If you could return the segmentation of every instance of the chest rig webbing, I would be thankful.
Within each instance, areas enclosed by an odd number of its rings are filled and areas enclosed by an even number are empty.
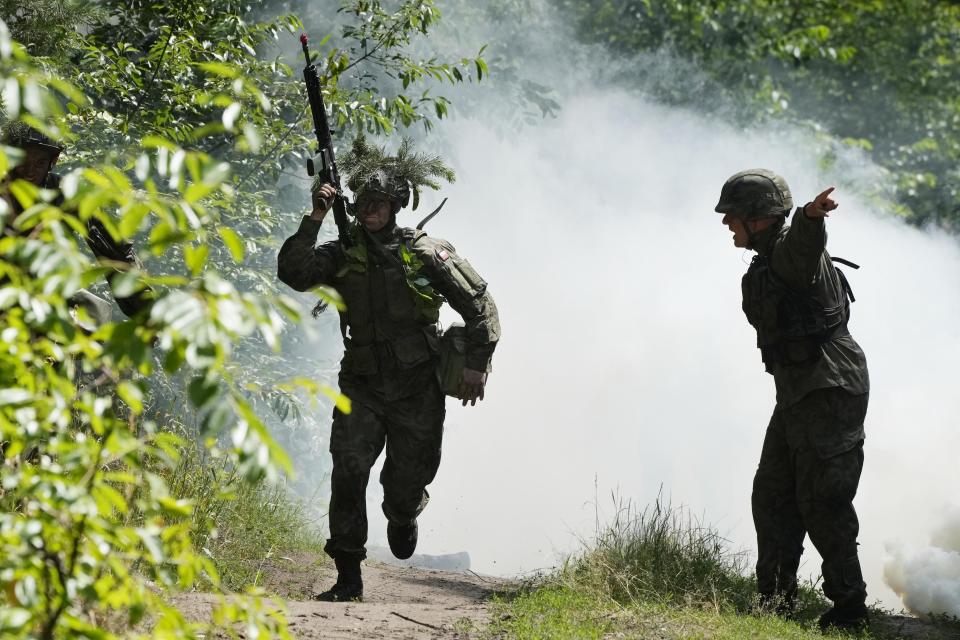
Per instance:
[[[357,235],[358,241],[346,253],[345,265],[337,277],[336,286],[346,305],[346,310],[341,312],[340,319],[345,348],[342,370],[358,375],[370,375],[390,369],[408,369],[428,361],[437,350],[437,324],[442,297],[435,293],[422,272],[423,265],[413,250],[413,244],[424,235],[422,231],[399,228],[399,242],[383,243],[371,235],[361,231]]]
[[[805,290],[790,288],[773,270],[770,263],[771,256],[756,255],[742,281],[743,309],[749,322],[757,330],[757,344],[767,371],[772,372],[775,363],[791,366],[813,363],[822,355],[822,345],[843,336],[849,336],[850,305],[855,299],[851,287],[842,271],[832,266],[832,262],[839,262],[858,270],[858,265],[840,258],[831,258],[830,268],[826,270],[825,276]]]

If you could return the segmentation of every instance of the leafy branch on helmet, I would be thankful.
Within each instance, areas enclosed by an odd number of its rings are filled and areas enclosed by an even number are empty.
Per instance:
[[[456,174],[443,160],[441,156],[415,152],[413,140],[406,137],[402,139],[395,155],[390,155],[385,146],[372,145],[363,133],[356,136],[349,152],[343,155],[340,161],[340,167],[347,176],[347,187],[356,194],[380,171],[386,172],[396,182],[406,185],[413,195],[413,210],[418,207],[421,188],[426,187],[437,190],[441,187],[440,179],[452,184],[456,179]]]

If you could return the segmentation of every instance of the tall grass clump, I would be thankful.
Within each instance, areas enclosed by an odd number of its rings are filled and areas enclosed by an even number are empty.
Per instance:
[[[582,555],[572,560],[568,568],[577,582],[597,587],[621,604],[637,603],[703,605],[721,608],[747,609],[754,598],[754,581],[748,577],[748,563],[745,553],[730,550],[728,541],[713,528],[702,524],[686,509],[673,507],[659,499],[639,513],[631,504],[618,503],[615,518],[605,529],[598,531],[595,543]]]
[[[167,484],[171,498],[191,502],[190,525],[195,545],[212,561],[224,589],[238,593],[249,587],[262,585],[262,571],[272,558],[302,551],[321,553],[324,539],[317,522],[309,516],[304,504],[288,487],[284,480],[273,481],[265,477],[253,482],[246,480],[238,468],[226,458],[215,456],[199,441],[196,428],[165,412],[157,412],[158,421],[166,432],[174,434],[184,443],[177,453],[175,463],[168,467],[159,467],[152,470]],[[200,588],[209,588],[201,575]]]
[[[200,447],[185,452],[170,480],[171,493],[179,499],[190,499],[195,505],[193,519],[196,529],[196,543],[213,561],[224,587],[229,590],[240,591],[247,587],[261,585],[261,572],[270,558],[299,551],[322,552],[323,541],[318,525],[307,516],[304,506],[285,484],[263,479],[255,483],[244,482],[241,476],[224,461],[204,458]]]

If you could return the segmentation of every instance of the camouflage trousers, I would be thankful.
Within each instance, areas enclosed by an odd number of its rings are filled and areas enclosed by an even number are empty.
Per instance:
[[[822,557],[823,592],[839,607],[865,603],[866,591],[858,557],[859,522],[853,504],[863,465],[864,420],[869,394],[852,395],[838,387],[813,391],[794,405],[775,409],[767,430],[753,487],[752,508],[758,543],[757,580],[761,597],[781,597],[791,601],[797,590],[797,576],[805,535],[809,534],[812,543]]]
[[[368,527],[366,508],[366,490],[371,469],[382,451],[386,448],[386,458],[380,477],[384,493],[382,509],[389,522],[407,524],[415,520],[430,500],[426,488],[433,480],[440,464],[445,404],[445,397],[431,375],[432,383],[422,394],[391,401],[378,399],[365,389],[340,388],[353,401],[350,415],[335,410],[330,442],[333,465],[329,511],[330,536],[324,550],[334,558],[365,558]]]

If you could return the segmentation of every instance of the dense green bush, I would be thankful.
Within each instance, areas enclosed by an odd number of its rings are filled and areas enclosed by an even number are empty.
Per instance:
[[[4,344],[0,352],[0,440],[4,441],[0,514],[0,632],[3,637],[202,637],[210,625],[189,623],[169,604],[172,593],[197,586],[238,591],[257,580],[255,568],[269,550],[251,551],[250,538],[269,543],[267,525],[279,544],[315,546],[302,513],[274,482],[292,466],[270,429],[300,414],[300,400],[318,396],[347,409],[349,403],[317,380],[293,377],[297,364],[278,356],[287,326],[300,320],[297,301],[282,294],[273,278],[276,235],[295,224],[304,203],[277,196],[277,180],[300,164],[312,141],[306,102],[293,66],[265,55],[275,46],[299,54],[299,19],[288,15],[253,23],[246,18],[253,2],[188,0],[176,3],[44,0],[21,11],[18,3],[3,4],[14,37],[0,21],[0,83],[5,120],[23,120],[66,142],[62,205],[53,206],[50,194],[18,180],[7,187],[24,212],[1,207],[0,269]],[[431,1],[399,2],[388,12],[379,2],[344,2],[343,46],[316,45],[329,106],[342,136],[357,128],[383,134],[445,115],[447,101],[418,90],[422,80],[465,82],[486,68],[482,58],[417,61],[404,52],[414,38],[425,37],[440,15]],[[147,267],[113,278],[114,294],[123,296],[149,285],[156,301],[142,316],[83,332],[68,299],[79,287],[98,287],[111,266],[92,263],[78,241],[89,218],[98,218],[116,238],[134,238]],[[253,592],[252,597],[224,600],[214,618],[222,633],[287,637],[283,618]],[[398,91],[387,100],[362,77],[371,67],[398,76]],[[0,148],[0,180],[19,157],[17,149]]]

